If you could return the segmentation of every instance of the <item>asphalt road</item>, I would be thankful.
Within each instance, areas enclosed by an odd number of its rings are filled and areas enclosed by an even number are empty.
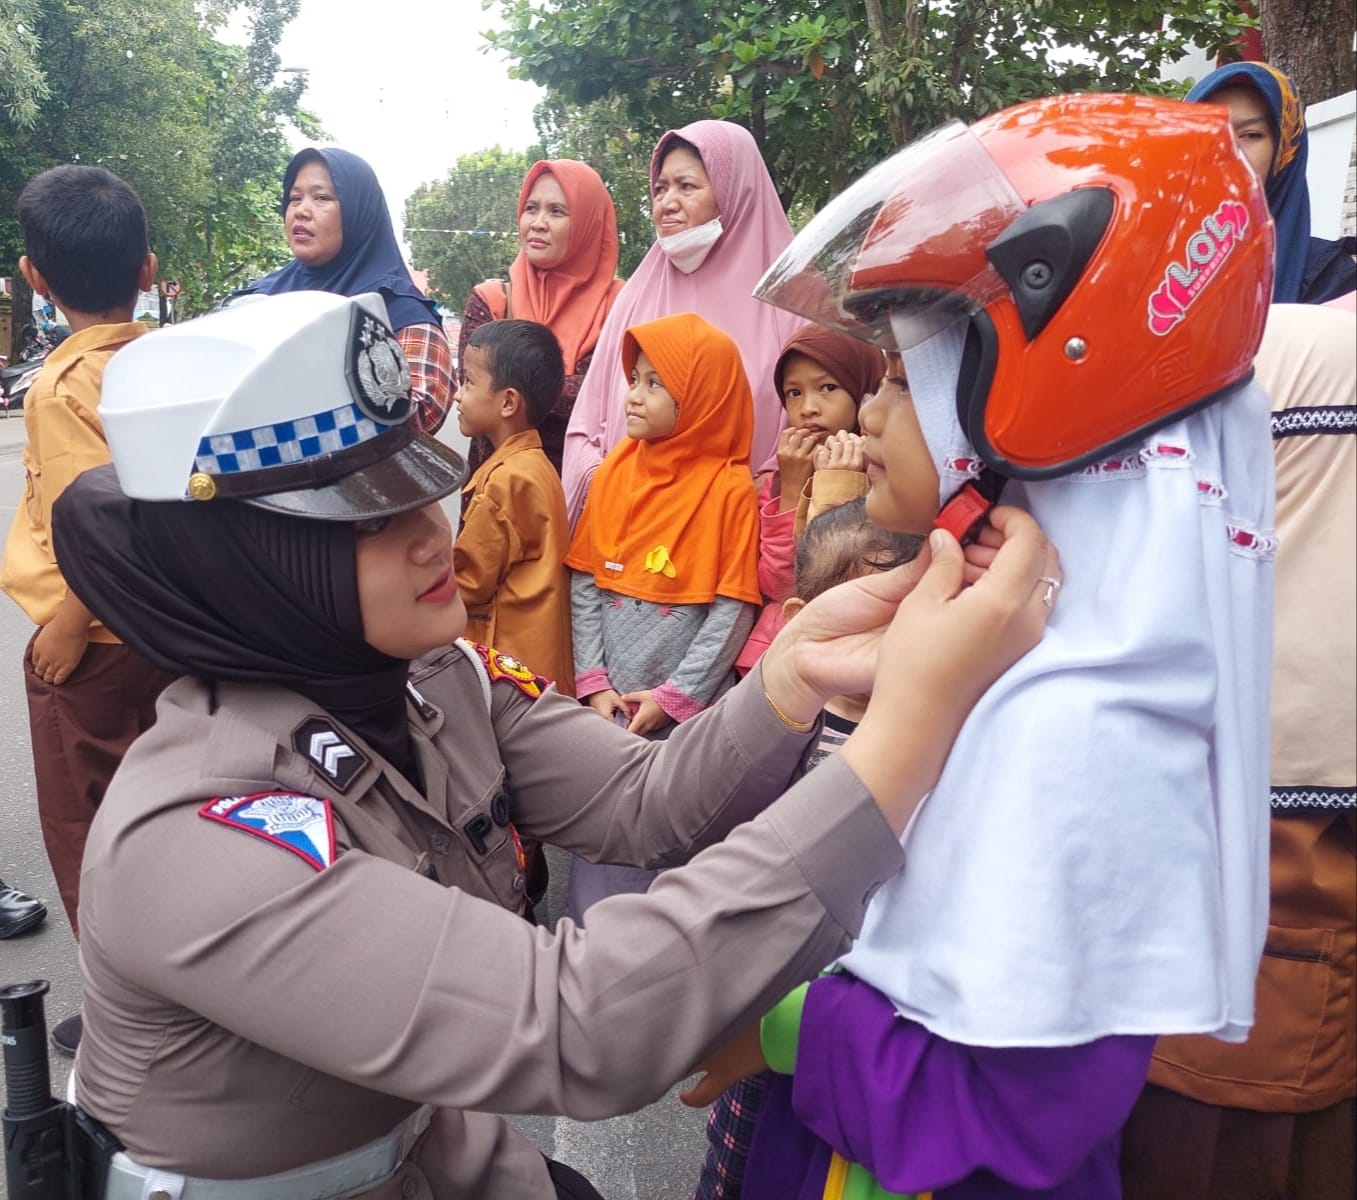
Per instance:
[[[79,977],[75,944],[61,907],[41,843],[37,820],[21,662],[33,626],[13,603],[0,594],[0,878],[48,902],[49,918],[31,933],[0,942],[0,984],[38,977],[51,981],[47,1012],[49,1024],[74,1011],[79,1004]],[[544,1152],[577,1168],[591,1180],[607,1200],[689,1200],[702,1161],[704,1113],[684,1109],[672,1094],[636,1114],[599,1122],[579,1122],[563,1118],[519,1117],[513,1119]],[[0,537],[7,534],[22,487],[23,423],[18,417],[0,420]],[[547,903],[549,915],[558,911],[564,882],[563,864],[556,862]],[[52,1053],[53,1086],[64,1093],[70,1062]],[[0,1178],[0,1200],[6,1200],[4,1181]],[[460,440],[455,433],[449,439],[455,446]]]

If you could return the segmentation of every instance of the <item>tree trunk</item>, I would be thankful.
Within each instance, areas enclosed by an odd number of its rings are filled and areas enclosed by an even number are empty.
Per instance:
[[[1260,17],[1265,51],[1269,62],[1290,76],[1303,105],[1309,105],[1357,88],[1353,42],[1355,27],[1352,0],[1261,0]]]
[[[19,362],[19,352],[22,347],[23,332],[33,321],[32,309],[33,293],[26,279],[16,270],[12,279],[11,332],[11,344],[8,350],[8,361],[12,364]]]

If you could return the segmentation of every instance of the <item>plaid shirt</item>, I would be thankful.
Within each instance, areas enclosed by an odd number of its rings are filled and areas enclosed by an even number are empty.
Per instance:
[[[397,331],[396,336],[409,363],[411,375],[411,394],[416,406],[416,416],[421,432],[433,435],[444,423],[456,394],[451,347],[441,327],[426,322],[407,326]]]

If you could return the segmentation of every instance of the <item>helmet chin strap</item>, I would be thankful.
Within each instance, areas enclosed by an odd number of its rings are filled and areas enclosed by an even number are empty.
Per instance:
[[[939,528],[951,533],[963,547],[974,541],[992,508],[997,504],[1006,481],[1005,477],[989,467],[985,467],[976,479],[968,481],[955,491],[943,505],[933,523],[933,528]]]

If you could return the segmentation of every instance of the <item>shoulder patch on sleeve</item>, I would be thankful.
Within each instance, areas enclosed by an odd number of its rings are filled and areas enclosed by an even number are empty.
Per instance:
[[[334,820],[330,801],[316,797],[287,792],[270,792],[243,796],[214,798],[199,810],[199,816],[252,835],[291,852],[319,872],[332,864],[335,858]]]
[[[550,686],[549,680],[535,674],[525,665],[515,658],[479,644],[472,643],[471,648],[480,659],[492,684],[501,680],[507,681],[528,697],[536,699]]]

